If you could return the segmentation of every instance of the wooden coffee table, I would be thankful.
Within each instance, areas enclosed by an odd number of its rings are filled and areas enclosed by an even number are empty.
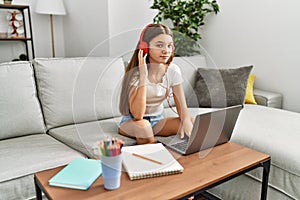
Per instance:
[[[270,156],[265,154],[242,146],[231,142],[219,146],[187,156],[180,156],[174,153],[175,156],[184,168],[184,173],[173,175],[130,181],[125,171],[121,174],[121,185],[119,189],[111,191],[104,190],[102,175],[93,183],[89,189],[85,191],[48,186],[48,180],[64,167],[60,167],[36,173],[34,177],[35,182],[37,199],[42,199],[42,190],[49,199],[60,200],[65,200],[70,199],[75,200],[90,199],[88,200],[99,199],[183,199],[191,195],[196,195],[201,193],[224,182],[261,166],[263,171],[261,194],[261,199],[266,199],[267,193],[270,164]]]

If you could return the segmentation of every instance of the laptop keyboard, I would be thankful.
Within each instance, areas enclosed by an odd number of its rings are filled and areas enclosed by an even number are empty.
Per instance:
[[[179,150],[184,151],[187,149],[188,144],[188,140],[182,140],[184,141],[180,142],[170,145],[173,147]]]

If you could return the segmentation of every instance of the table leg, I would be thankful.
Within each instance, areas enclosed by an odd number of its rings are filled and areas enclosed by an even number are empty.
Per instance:
[[[34,177],[34,181],[36,193],[36,200],[42,200],[42,192],[37,182],[36,177]]]
[[[266,200],[267,198],[268,181],[270,168],[271,161],[270,159],[266,161],[262,163],[261,162],[263,169],[262,185],[261,192],[261,200]]]

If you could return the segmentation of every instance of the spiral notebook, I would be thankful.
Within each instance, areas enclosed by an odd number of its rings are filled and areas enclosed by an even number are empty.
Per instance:
[[[123,165],[126,170],[130,180],[135,180],[139,179],[155,177],[168,175],[182,173],[184,168],[180,164],[160,142],[156,144],[150,144],[130,146],[123,147],[122,149]]]

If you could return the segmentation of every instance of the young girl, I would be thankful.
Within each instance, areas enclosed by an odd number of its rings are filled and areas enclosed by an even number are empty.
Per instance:
[[[119,133],[123,135],[136,138],[138,144],[155,143],[154,135],[165,136],[174,135],[179,133],[183,139],[184,135],[190,136],[193,124],[189,113],[187,107],[182,85],[183,81],[179,67],[171,62],[174,56],[174,50],[173,35],[170,29],[166,26],[159,24],[150,24],[144,28],[141,34],[139,43],[125,71],[125,75],[123,79],[119,107],[121,113],[123,117],[120,123]],[[170,89],[172,89],[178,115],[178,117],[163,117],[163,101],[170,96]]]

